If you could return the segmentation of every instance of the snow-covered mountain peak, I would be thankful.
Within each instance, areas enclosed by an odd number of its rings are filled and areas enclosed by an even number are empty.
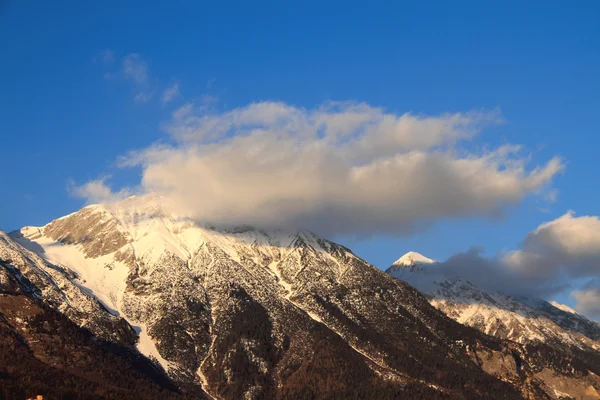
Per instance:
[[[76,212],[55,220],[42,227],[25,227],[9,235],[26,248],[38,253],[51,262],[71,268],[84,280],[88,280],[90,289],[109,307],[118,310],[128,281],[139,275],[150,274],[167,260],[178,260],[185,264],[201,254],[208,252],[211,256],[226,257],[238,263],[250,259],[259,264],[269,260],[269,265],[274,266],[287,257],[299,252],[310,251],[314,256],[333,261],[337,274],[342,271],[333,257],[355,257],[350,251],[307,231],[277,230],[273,229],[268,231],[249,226],[227,227],[216,227],[173,214],[167,199],[158,195],[131,196],[118,202],[87,206]]]
[[[437,262],[435,260],[428,258],[417,252],[409,251],[393,263],[387,271],[392,271],[405,269],[416,270],[420,270],[425,265],[431,264],[435,264]]]
[[[267,230],[247,225],[229,226],[216,226],[208,222],[199,222],[178,213],[167,197],[155,194],[148,194],[141,196],[132,196],[113,203],[89,205],[76,212],[57,219],[41,227],[24,227],[10,235],[27,247],[44,237],[65,245],[73,245],[83,252],[86,258],[98,258],[118,251],[123,254],[133,252],[135,258],[155,262],[155,257],[145,257],[153,254],[158,257],[166,251],[183,259],[188,258],[203,245],[209,243],[237,259],[239,247],[249,246],[262,252],[301,246],[310,247],[317,252],[329,252],[331,244],[308,230],[272,229]]]
[[[403,266],[409,266],[417,264],[430,264],[435,263],[435,261],[417,252],[410,251],[404,255],[392,264],[394,265]]]

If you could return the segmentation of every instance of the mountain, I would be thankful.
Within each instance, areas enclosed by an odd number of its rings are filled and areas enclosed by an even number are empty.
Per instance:
[[[600,325],[586,318],[566,306],[547,302],[541,299],[512,295],[494,290],[484,290],[464,278],[455,276],[442,265],[411,251],[391,265],[386,272],[393,276],[411,283],[426,294],[431,304],[458,322],[477,329],[488,335],[522,344],[526,351],[538,352],[543,348],[552,349],[552,357],[562,357],[570,360],[569,365],[578,365],[579,371],[575,373],[557,365],[558,368],[548,368],[551,360],[547,360],[544,369],[540,366],[535,370],[534,376],[545,383],[551,389],[550,394],[557,398],[564,394],[578,398],[600,398],[597,393],[600,373]]]
[[[412,251],[410,251],[400,258],[394,262],[390,268],[397,269],[408,268],[409,270],[420,269],[425,265],[435,263],[435,261],[422,255],[419,253]]]
[[[200,224],[169,212],[159,196],[133,197],[112,205],[92,205],[40,227],[26,227],[9,235],[22,246],[37,254],[37,261],[67,277],[70,283],[57,286],[55,309],[71,319],[68,305],[80,310],[87,301],[104,307],[92,317],[71,317],[74,324],[123,346],[133,346],[166,372],[180,390],[192,396],[207,395],[219,399],[323,398],[364,399],[503,398],[545,398],[537,382],[526,378],[527,363],[521,362],[518,348],[455,322],[434,308],[417,290],[377,269],[353,254],[349,249],[308,232],[263,231],[249,227],[219,228]],[[125,333],[111,336],[105,324],[119,324]],[[35,278],[34,271],[23,269],[23,276]],[[86,295],[80,305],[74,294]],[[136,332],[132,345],[131,331]]]

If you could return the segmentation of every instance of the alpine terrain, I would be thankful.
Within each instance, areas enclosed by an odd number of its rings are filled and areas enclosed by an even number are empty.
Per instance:
[[[160,196],[146,195],[107,205],[92,205],[40,227],[27,227],[0,237],[0,323],[3,347],[0,368],[0,384],[7,399],[44,393],[60,398],[66,393],[75,398],[99,397],[128,398],[133,391],[140,398],[287,399],[545,399],[573,393],[594,394],[598,361],[595,349],[597,326],[577,315],[548,305],[536,307],[514,301],[504,314],[497,313],[498,327],[488,327],[488,322],[472,323],[473,314],[441,295],[477,296],[477,304],[498,301],[464,282],[442,283],[432,303],[412,286],[383,272],[353,254],[349,249],[308,232],[262,231],[251,227],[219,228],[172,214]],[[536,310],[546,324],[528,324],[527,310]],[[431,260],[414,256],[413,261],[399,267],[415,267]],[[539,341],[518,340],[517,328],[523,338],[539,331]],[[570,388],[555,385],[548,376],[564,378]],[[500,327],[504,315],[515,315],[518,326],[507,321]],[[550,339],[564,343],[564,348],[549,347]],[[60,376],[59,384],[51,385],[54,373]],[[478,310],[472,298],[469,310]]]
[[[476,286],[465,278],[456,276],[443,265],[415,252],[409,252],[392,264],[387,271],[390,275],[409,282],[426,294],[431,304],[458,322],[477,329],[483,333],[501,339],[519,343],[525,354],[525,359],[536,360],[530,366],[533,379],[543,382],[542,387],[551,398],[600,399],[600,324],[590,320],[564,305],[536,298],[513,295],[496,290],[486,290]]]
[[[78,285],[75,275],[70,271],[46,261],[15,243],[4,233],[0,231],[0,399],[24,399],[41,394],[46,398],[95,398],[118,399],[129,398],[168,399],[182,398],[179,390],[153,363],[135,351],[136,333],[125,320],[111,314],[83,288]]]

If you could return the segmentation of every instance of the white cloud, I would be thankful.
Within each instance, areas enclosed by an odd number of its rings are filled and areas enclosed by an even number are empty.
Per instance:
[[[520,249],[506,254],[503,260],[504,264],[511,273],[518,275],[520,279],[524,279],[540,284],[547,283],[570,282],[574,280],[588,279],[588,283],[577,290],[572,291],[571,296],[576,300],[575,309],[591,317],[600,318],[600,260],[600,218],[596,216],[586,216],[576,217],[574,211],[570,211],[556,219],[543,224],[527,235]]]
[[[436,277],[438,281],[449,275],[465,278],[481,288],[493,291],[498,290],[513,294],[546,298],[572,289],[571,284],[555,279],[556,275],[549,274],[532,275],[526,274],[521,270],[510,268],[504,254],[500,253],[493,257],[483,257],[483,248],[476,246],[465,252],[454,253],[448,260],[431,267],[431,273],[440,275]]]
[[[80,186],[76,185],[72,180],[67,183],[67,190],[72,196],[86,199],[88,204],[103,203],[109,203],[123,199],[131,195],[132,193],[128,188],[124,188],[114,193],[106,183],[109,178],[108,176],[99,179],[90,181]]]
[[[363,103],[331,103],[309,110],[277,102],[261,102],[220,113],[208,113],[189,104],[173,113],[173,119],[164,126],[175,140],[175,145],[154,146],[128,154],[120,160],[122,166],[141,165],[143,170],[141,185],[144,192],[156,192],[170,197],[182,212],[200,220],[220,224],[252,224],[262,226],[290,226],[306,228],[325,234],[404,234],[445,217],[460,216],[495,215],[532,193],[540,193],[563,168],[562,162],[555,158],[544,165],[527,168],[527,155],[521,156],[519,146],[504,146],[483,152],[470,153],[457,147],[461,142],[470,140],[488,125],[502,122],[499,113],[478,111],[430,116],[407,114],[398,115]]]
[[[138,84],[143,84],[147,82],[149,75],[147,63],[140,55],[141,54],[133,53],[126,56],[123,60],[123,74],[126,79],[131,80]]]
[[[170,102],[176,99],[180,94],[180,86],[179,82],[173,82],[172,84],[165,89],[162,95],[161,101],[165,104]]]
[[[483,287],[530,295],[535,295],[548,298],[558,293],[569,293],[576,302],[574,309],[594,318],[600,318],[600,218],[596,216],[586,216],[576,217],[572,210],[549,222],[544,223],[526,236],[519,249],[491,258],[483,258],[477,250],[456,254],[446,261],[440,264],[440,269],[466,278]],[[581,287],[581,281],[588,282]]]
[[[155,92],[151,91],[142,91],[137,93],[136,93],[134,97],[134,101],[137,103],[146,103],[150,101],[153,97]]]
[[[600,318],[600,287],[597,280],[592,280],[582,289],[572,292],[571,295],[576,301],[575,309],[580,312],[597,319]]]
[[[187,103],[182,106],[173,112],[172,115],[173,119],[177,119],[178,120],[188,116],[189,115],[194,111],[194,104],[192,103]]]
[[[529,276],[553,276],[561,271],[575,277],[594,275],[600,275],[600,219],[596,216],[587,216],[575,217],[574,212],[571,211],[554,220],[541,225],[534,231],[528,234],[519,250],[507,254],[506,259],[507,265],[511,268]]]

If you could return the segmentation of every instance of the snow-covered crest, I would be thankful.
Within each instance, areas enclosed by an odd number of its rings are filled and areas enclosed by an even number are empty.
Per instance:
[[[162,295],[139,297],[135,291],[138,284],[160,286],[168,282],[168,291],[176,292],[175,287],[183,286],[187,278],[204,279],[211,264],[222,258],[244,265],[249,262],[267,267],[262,273],[273,277],[284,290],[291,293],[291,284],[282,278],[279,263],[299,247],[308,249],[319,259],[326,260],[334,275],[341,274],[343,267],[332,254],[352,258],[356,257],[344,248],[306,231],[295,232],[280,230],[263,231],[250,227],[218,228],[207,224],[201,225],[191,219],[174,214],[165,198],[155,195],[129,197],[124,200],[107,204],[86,206],[79,211],[53,221],[42,227],[26,227],[10,234],[20,244],[36,252],[47,261],[64,266],[75,272],[78,277],[77,283],[105,305],[113,314],[127,318],[132,326],[143,328],[138,350],[160,361],[165,370],[172,365],[156,355],[161,353],[152,345],[153,327],[157,318],[154,311],[164,299]],[[186,295],[203,298],[202,287],[198,286]]]
[[[432,264],[436,262],[435,260],[428,258],[417,252],[409,251],[393,263],[392,266],[410,266],[418,264]]]
[[[514,295],[476,285],[468,280],[468,276],[459,276],[454,269],[448,271],[444,263],[438,263],[416,252],[409,252],[396,261],[386,272],[413,285],[428,295],[432,304],[460,323],[475,327],[488,334],[520,342],[525,342],[537,340],[544,342],[558,342],[579,347],[600,349],[600,326],[577,313],[567,306],[553,302],[547,302],[539,298]],[[429,265],[431,268],[422,268]]]

